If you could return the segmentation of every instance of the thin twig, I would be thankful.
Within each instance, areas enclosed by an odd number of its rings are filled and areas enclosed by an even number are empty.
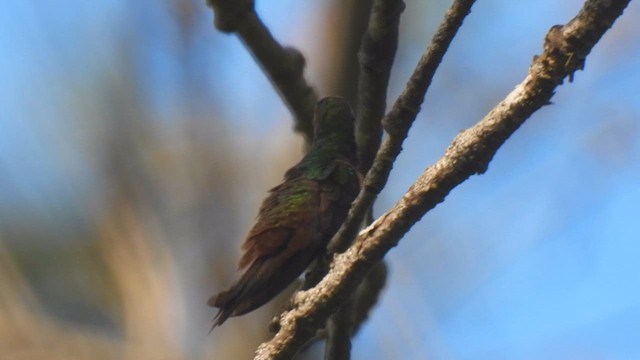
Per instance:
[[[377,303],[381,293],[386,284],[388,271],[386,262],[383,260],[376,264],[373,268],[367,275],[364,281],[359,285],[357,290],[353,297],[351,329],[351,336],[355,336],[368,318],[371,311]]]
[[[545,39],[543,54],[535,58],[524,81],[477,124],[456,137],[442,158],[430,166],[395,206],[360,233],[353,245],[345,252],[335,256],[329,274],[314,288],[295,295],[296,308],[282,316],[282,328],[272,340],[259,346],[255,360],[288,359],[325,319],[348,298],[352,290],[366,275],[370,270],[426,212],[442,202],[450,191],[472,175],[484,173],[497,150],[519,127],[531,114],[549,102],[556,88],[567,78],[572,79],[574,72],[582,68],[586,56],[606,31],[622,13],[630,0],[588,0],[577,16],[566,25],[552,27]]]
[[[316,92],[305,80],[303,74],[305,60],[303,56],[297,49],[290,47],[284,47],[278,43],[256,13],[253,0],[207,0],[207,4],[214,9],[216,29],[226,33],[237,33],[245,45],[268,76],[273,85],[294,115],[295,119],[295,131],[301,133],[309,145],[313,135],[312,121],[314,108],[318,98]]]
[[[327,322],[327,332],[328,334],[325,349],[325,360],[350,360],[351,344],[351,331],[352,307],[353,305],[351,301],[347,301],[340,309],[331,316]]]
[[[360,50],[358,54],[360,65],[356,127],[356,139],[358,146],[358,155],[360,172],[364,174],[370,169],[381,142],[382,134],[381,120],[385,113],[387,89],[392,65],[397,48],[400,16],[405,7],[403,0],[375,0],[372,8],[367,30],[362,39]]]

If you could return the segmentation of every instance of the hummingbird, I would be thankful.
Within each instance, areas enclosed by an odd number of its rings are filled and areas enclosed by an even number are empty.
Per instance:
[[[256,223],[250,231],[242,247],[243,253],[240,259],[238,268],[245,271],[238,281],[228,289],[208,299],[208,305],[220,309],[213,320],[213,327],[219,326],[230,317],[242,315],[254,310],[272,299],[297,278],[323,251],[346,217],[351,204],[359,192],[362,177],[357,170],[356,144],[354,137],[354,116],[346,100],[338,97],[325,97],[318,102],[315,109],[313,122],[314,132],[311,148],[304,158],[286,172],[282,183],[272,188],[260,208]]]

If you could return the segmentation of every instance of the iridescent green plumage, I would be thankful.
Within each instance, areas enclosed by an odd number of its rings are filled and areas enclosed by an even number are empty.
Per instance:
[[[329,97],[321,100],[316,107],[314,121],[314,140],[309,153],[296,165],[286,172],[283,183],[270,190],[270,194],[264,201],[260,209],[256,225],[250,231],[242,247],[244,251],[239,263],[239,269],[247,269],[240,279],[228,290],[210,298],[208,304],[220,309],[214,320],[214,326],[221,325],[228,317],[241,315],[254,310],[273,298],[301,274],[312,261],[321,253],[346,217],[350,206],[359,191],[360,179],[356,169],[356,147],[354,137],[354,118],[347,102],[342,98]]]

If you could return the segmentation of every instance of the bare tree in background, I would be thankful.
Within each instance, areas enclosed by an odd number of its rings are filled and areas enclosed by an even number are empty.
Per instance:
[[[326,326],[326,359],[349,359],[350,339],[374,303],[384,282],[384,256],[425,213],[444,200],[449,192],[472,175],[484,173],[493,156],[501,146],[531,114],[549,103],[555,89],[567,79],[572,82],[575,71],[582,70],[587,54],[622,13],[629,1],[587,0],[578,14],[566,24],[553,26],[546,35],[542,54],[534,58],[526,78],[503,100],[475,125],[459,134],[452,142],[443,157],[425,171],[393,208],[380,216],[359,233],[360,225],[371,212],[371,207],[384,186],[409,130],[421,107],[436,70],[465,17],[470,13],[474,0],[454,0],[445,17],[402,92],[388,112],[385,108],[387,88],[391,66],[397,45],[399,17],[405,6],[401,0],[350,1],[351,19],[361,19],[366,12],[370,14],[367,26],[350,20],[341,30],[347,32],[341,54],[344,83],[332,87],[338,94],[350,99],[357,113],[357,138],[362,172],[366,174],[362,191],[352,206],[349,216],[329,245],[328,252],[334,256],[328,273],[314,288],[297,292],[291,301],[291,306],[274,321],[275,336],[256,350],[256,359],[290,359]],[[311,137],[311,119],[313,107],[319,96],[304,79],[304,58],[298,50],[281,46],[272,36],[257,14],[252,0],[229,1],[221,0],[207,0],[215,14],[215,25],[221,32],[236,33],[263,69],[282,98],[294,115],[296,130],[308,141]],[[358,54],[359,76],[355,79],[353,45],[361,37]]]

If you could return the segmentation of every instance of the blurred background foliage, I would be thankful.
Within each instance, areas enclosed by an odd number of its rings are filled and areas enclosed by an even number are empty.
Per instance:
[[[266,323],[279,307],[278,301],[249,315],[234,319],[207,335],[214,310],[204,305],[208,297],[233,282],[240,245],[266,192],[302,154],[302,139],[291,131],[291,116],[238,39],[214,31],[211,10],[196,0],[151,0],[43,1],[6,1],[0,14],[0,250],[0,359],[249,359],[256,345],[267,338]],[[561,86],[551,105],[536,113],[496,156],[487,174],[464,183],[444,203],[426,216],[389,256],[390,280],[381,302],[353,344],[355,359],[640,359],[640,285],[638,281],[640,250],[640,161],[640,71],[640,4],[635,1],[596,47],[574,83]],[[377,216],[395,202],[428,164],[438,158],[458,131],[475,123],[524,77],[532,56],[541,51],[543,36],[551,25],[568,21],[579,9],[583,1],[508,2],[478,1],[446,57],[375,212]],[[257,1],[258,11],[279,41],[299,48],[307,58],[307,78],[321,94],[353,97],[357,76],[356,51],[368,1],[305,1],[283,0],[275,2]],[[398,95],[449,3],[448,1],[408,1],[402,18],[400,43],[389,91],[390,102]],[[300,359],[322,358],[317,344],[301,355]]]

